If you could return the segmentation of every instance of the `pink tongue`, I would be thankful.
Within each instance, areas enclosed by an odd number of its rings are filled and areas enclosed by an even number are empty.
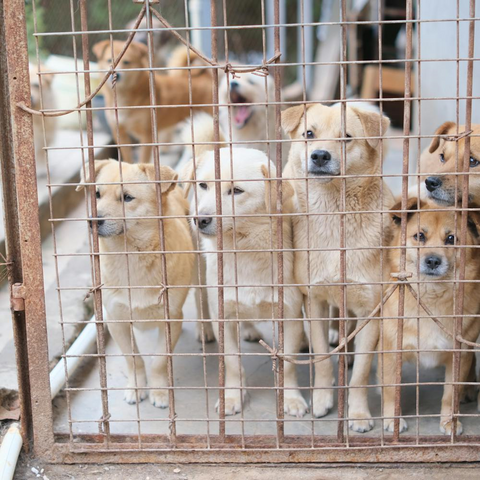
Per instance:
[[[237,125],[243,125],[248,118],[249,114],[249,107],[245,106],[237,106],[237,111],[234,118]]]

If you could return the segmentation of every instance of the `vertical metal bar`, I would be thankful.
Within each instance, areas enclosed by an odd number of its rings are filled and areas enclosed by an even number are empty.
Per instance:
[[[309,64],[313,63],[314,49],[314,44],[313,27],[307,27],[300,25],[297,29],[297,61],[299,61],[299,65],[297,67],[297,82],[303,83],[302,77],[305,76],[306,91],[310,91],[313,78],[313,66]],[[299,24],[309,24],[314,21],[313,14],[313,0],[298,0],[297,9],[297,19]],[[302,63],[307,63],[310,65],[302,65]],[[305,59],[300,62],[301,58]]]
[[[412,0],[407,0],[406,11],[406,27],[405,80],[404,105],[403,144],[403,153],[401,210],[401,242],[400,271],[404,273],[406,266],[406,232],[407,214],[406,210],[408,195],[409,150],[409,140],[411,112],[411,80],[412,62],[408,61],[412,58],[412,40],[413,26],[410,21],[413,17],[413,9]],[[397,332],[395,385],[395,412],[393,440],[399,442],[399,432],[401,408],[401,386],[400,388],[402,369],[403,326],[405,291],[405,285],[400,282],[399,289],[399,294]]]
[[[102,406],[102,419],[103,431],[105,435],[105,441],[108,445],[110,435],[108,398],[107,385],[107,373],[105,351],[105,334],[103,322],[102,297],[101,289],[97,288],[93,293],[95,314],[97,322],[97,346],[99,358],[99,366]],[[92,110],[91,112],[91,102],[87,102],[86,107],[87,134],[89,173],[90,177],[89,182],[95,182],[95,167]],[[84,80],[85,96],[87,97],[91,94],[91,90],[89,68],[89,47],[88,34],[81,34],[82,46],[82,53],[84,69]],[[94,274],[96,285],[101,285],[101,273],[99,251],[98,231],[96,222],[93,222],[93,254]],[[80,19],[82,32],[88,31],[87,10],[87,0],[80,0]],[[93,218],[97,218],[96,197],[96,190],[94,185],[88,187],[89,191]]]
[[[219,106],[218,69],[212,69],[213,76],[212,103],[213,103],[214,149],[215,179],[216,216],[218,214],[217,223],[217,242],[218,296],[218,309],[219,331],[218,345],[219,351],[219,431],[220,440],[224,442],[225,436],[225,373],[224,340],[224,291],[223,252],[223,232],[222,209],[221,178],[220,156],[219,149],[220,134],[219,117]],[[211,39],[212,59],[213,63],[217,63],[218,58],[217,29],[211,30]],[[210,9],[212,27],[217,27],[217,16],[215,0],[211,0]]]
[[[277,248],[279,249],[277,257],[278,267],[278,316],[278,352],[284,353],[284,320],[283,255],[283,220],[282,216],[277,216]],[[284,436],[284,363],[283,357],[280,357],[278,363],[278,387],[279,385],[277,400],[277,437],[279,442],[283,442]],[[281,113],[281,73],[279,67],[274,67],[274,87],[275,109],[275,139],[282,140]],[[277,205],[276,212],[282,212],[282,143],[279,141],[275,144],[277,184]],[[275,55],[281,54],[281,37],[279,24],[281,20],[280,13],[280,0],[275,0],[274,5],[274,41]],[[279,63],[280,57],[274,62]]]
[[[7,178],[15,181],[18,204],[19,227],[17,232],[21,247],[21,269],[15,273],[23,275],[22,281],[25,288],[25,325],[22,319],[15,316],[14,320],[20,328],[16,330],[17,338],[26,336],[28,356],[28,363],[22,355],[23,366],[28,366],[31,381],[29,390],[24,390],[23,394],[29,394],[33,400],[31,406],[34,447],[35,454],[45,457],[54,444],[53,420],[50,390],[48,356],[48,346],[44,292],[42,255],[38,206],[37,185],[33,137],[33,124],[31,116],[16,106],[20,102],[30,105],[30,93],[29,70],[25,10],[25,2],[21,0],[10,0],[1,2],[2,21],[4,22],[4,45],[7,63],[7,75],[3,79],[8,87],[9,106],[12,123],[11,152],[16,171],[7,173]],[[29,422],[30,414],[27,402],[26,409],[26,422]],[[22,374],[22,384],[27,378]],[[10,162],[8,171],[13,167]],[[8,193],[14,195],[13,189]],[[6,164],[2,162],[4,171]],[[19,254],[18,247],[15,253]],[[15,242],[15,238],[10,239]]]
[[[266,7],[266,19],[268,25],[285,24],[286,20],[286,0],[269,0],[265,3]],[[270,59],[274,55],[275,49],[275,28],[273,27],[267,29],[267,55]],[[278,27],[280,31],[280,45],[286,45],[286,27]],[[279,13],[279,21],[276,23],[275,11],[278,7]]]

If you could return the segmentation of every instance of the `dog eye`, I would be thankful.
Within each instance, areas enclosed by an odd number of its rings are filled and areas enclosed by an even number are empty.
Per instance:
[[[346,141],[350,141],[352,139],[352,135],[351,135],[347,133],[346,132],[346,137],[348,140]]]
[[[473,168],[479,165],[480,163],[480,162],[473,157],[470,157],[470,168]]]
[[[303,137],[309,139],[313,139],[314,137],[314,135],[312,131],[310,130],[306,131],[308,132],[303,133]]]
[[[200,188],[204,190],[207,190],[208,186],[206,183],[199,183]]]
[[[124,60],[123,63],[125,65],[129,65],[130,63],[130,61]]]
[[[136,198],[128,194],[124,194],[124,198],[123,196],[125,202],[130,202]]]
[[[446,163],[445,162],[444,154],[442,152],[440,155],[440,160],[442,163]]]
[[[248,79],[248,83],[250,83],[252,85],[256,84],[255,83],[252,79]]]
[[[96,190],[96,198],[99,199],[100,199],[100,191],[98,190]]]
[[[233,190],[233,193],[234,195],[238,195],[245,192],[241,189],[237,187],[236,186]],[[231,189],[226,193],[229,195],[231,195],[232,194],[232,190]]]
[[[423,243],[425,240],[425,236],[423,232],[419,232],[418,234],[414,234],[413,237],[416,241],[419,241]]]
[[[110,57],[107,61],[107,63],[112,63],[112,59]]]
[[[454,245],[455,243],[455,236],[453,235],[448,235],[445,241],[445,245]]]

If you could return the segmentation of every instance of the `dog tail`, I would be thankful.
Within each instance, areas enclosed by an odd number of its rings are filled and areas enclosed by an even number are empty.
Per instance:
[[[212,76],[211,70],[206,68],[197,68],[200,66],[208,66],[207,62],[201,58],[198,54],[182,46],[180,46],[173,51],[167,65],[168,68],[185,67],[198,67],[191,70],[192,77],[196,77],[207,74]],[[172,70],[168,73],[173,76],[188,76],[189,70],[185,69],[179,70]]]

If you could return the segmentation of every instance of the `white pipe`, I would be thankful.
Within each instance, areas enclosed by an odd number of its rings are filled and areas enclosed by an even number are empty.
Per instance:
[[[65,360],[69,378],[71,377],[78,367],[83,359],[81,355],[87,353],[96,343],[96,335],[97,331],[95,322],[92,322],[87,324],[68,350],[66,353],[67,358],[60,360],[50,373],[51,396],[52,400],[56,396],[66,383],[65,366]],[[94,315],[91,320],[95,319]]]
[[[15,423],[11,425],[4,438],[0,448],[0,480],[12,480],[13,478],[16,466],[23,442],[18,423]]]

